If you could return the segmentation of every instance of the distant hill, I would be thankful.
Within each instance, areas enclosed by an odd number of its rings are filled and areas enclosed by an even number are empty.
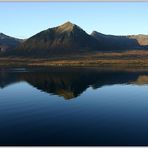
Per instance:
[[[23,42],[23,40],[11,37],[6,35],[2,33],[0,33],[0,50],[1,52],[5,52],[7,50],[14,49],[15,48]]]
[[[143,49],[147,48],[148,44],[148,35],[135,35],[123,36],[107,35],[100,33],[96,31],[93,31],[91,35],[99,41],[103,43],[101,44],[107,44],[107,48],[110,49],[117,51],[123,49],[127,50],[132,49]]]
[[[89,35],[82,29],[78,26],[70,22],[66,22],[66,23],[60,26],[52,28],[50,28],[39,33],[38,33],[27,40],[19,46],[15,52],[15,54],[31,55],[36,55],[43,56],[47,55],[48,56],[51,54],[69,54],[85,52],[93,50],[97,50],[103,47],[100,42],[93,37]]]

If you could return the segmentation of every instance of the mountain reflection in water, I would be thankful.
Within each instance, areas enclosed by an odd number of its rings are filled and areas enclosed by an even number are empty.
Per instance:
[[[0,88],[3,89],[8,86],[14,83],[16,83],[22,81],[28,82],[30,85],[42,91],[47,93],[64,97],[66,99],[70,99],[75,98],[83,93],[88,87],[93,87],[91,88],[96,89],[102,87],[106,85],[121,84],[132,84],[139,85],[148,84],[148,72],[144,71],[137,72],[133,71],[105,71],[99,70],[96,68],[49,68],[47,69],[28,69],[24,70],[20,69],[0,69]]]

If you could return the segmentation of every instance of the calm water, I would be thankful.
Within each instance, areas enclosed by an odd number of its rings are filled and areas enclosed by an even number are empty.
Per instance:
[[[0,145],[115,145],[148,145],[148,72],[111,71],[101,71],[96,69],[64,68],[36,69],[1,69],[0,70]]]

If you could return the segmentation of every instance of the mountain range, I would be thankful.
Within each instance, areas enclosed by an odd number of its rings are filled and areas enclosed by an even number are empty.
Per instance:
[[[148,49],[148,35],[137,35],[121,36],[107,35],[94,31],[89,35],[83,29],[76,25],[70,22],[67,22],[59,26],[42,31],[29,38],[25,40],[18,39],[11,37],[8,36],[1,33],[0,36],[0,47],[1,55],[7,56],[11,55],[18,56],[35,56],[40,57],[45,56],[47,57],[51,55],[63,55],[72,54],[79,53],[77,54],[83,53],[87,53],[99,51],[103,52],[110,51],[108,52],[117,51],[122,51],[140,49]]]

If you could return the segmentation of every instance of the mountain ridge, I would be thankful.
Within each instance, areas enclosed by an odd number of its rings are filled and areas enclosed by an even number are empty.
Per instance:
[[[90,34],[86,33],[83,29],[75,24],[68,21],[68,22],[65,23],[56,27],[50,28],[49,28],[38,33],[18,44],[19,46],[12,47],[14,48],[5,53],[5,55],[24,56],[28,56],[47,57],[51,55],[61,55],[59,54],[65,55],[79,53],[97,52],[98,51],[104,52],[111,51],[109,52],[117,51],[121,51],[137,49],[148,49],[148,35],[130,35],[126,36],[108,35],[94,31]]]

